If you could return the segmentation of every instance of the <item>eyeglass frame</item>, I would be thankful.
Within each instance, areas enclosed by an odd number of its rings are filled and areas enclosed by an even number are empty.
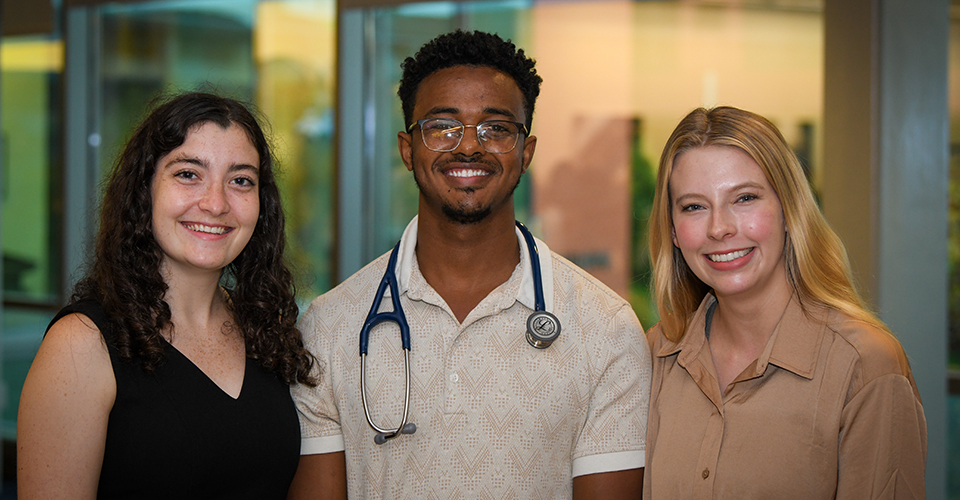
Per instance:
[[[446,120],[458,123],[464,128],[472,127],[475,129],[478,143],[484,150],[492,154],[507,154],[515,150],[519,140],[520,135],[529,136],[529,132],[525,124],[508,120],[497,119],[485,120],[473,125],[468,125],[454,118],[431,117],[418,120],[408,126],[406,132],[411,133],[415,126],[421,129],[421,139],[425,147],[430,150],[436,152],[451,152],[457,149],[462,142],[465,132],[460,134],[457,144],[451,149],[446,150],[434,149],[427,145],[425,136],[422,132],[422,127],[423,123],[433,120]],[[518,126],[517,138],[513,146],[509,150],[502,152],[492,152],[487,150],[479,134],[479,127],[490,122],[498,122],[509,123]]]

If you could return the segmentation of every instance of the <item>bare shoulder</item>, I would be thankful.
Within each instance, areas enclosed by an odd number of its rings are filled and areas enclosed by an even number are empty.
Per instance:
[[[107,347],[99,329],[93,321],[85,315],[78,313],[73,313],[65,316],[52,325],[44,338],[42,345],[54,349],[66,349],[79,352],[100,351],[108,355]]]
[[[107,345],[100,331],[91,319],[83,314],[74,313],[63,317],[50,328],[42,342],[28,374],[28,380],[33,382],[27,389],[43,392],[53,387],[71,386],[96,391],[101,398],[111,398],[115,393],[115,379]]]

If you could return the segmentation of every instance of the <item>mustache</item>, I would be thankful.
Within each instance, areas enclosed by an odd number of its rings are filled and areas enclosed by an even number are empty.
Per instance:
[[[487,160],[480,155],[471,155],[469,156],[462,153],[455,153],[450,157],[443,160],[437,164],[437,167],[443,168],[452,163],[473,163],[486,165],[492,168],[496,168],[496,163]]]

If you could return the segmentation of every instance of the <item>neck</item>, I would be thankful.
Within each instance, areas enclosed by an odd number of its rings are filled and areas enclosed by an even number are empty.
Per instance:
[[[718,302],[711,327],[711,339],[718,337],[724,341],[734,345],[753,346],[764,346],[771,336],[793,294],[791,287],[784,277],[782,286],[777,286],[760,294],[754,294],[748,297],[717,295]]]
[[[223,323],[223,313],[226,309],[226,297],[219,287],[220,272],[216,271],[206,272],[187,272],[178,270],[171,266],[164,264],[161,270],[168,288],[164,296],[164,300],[171,309],[171,322],[182,327],[177,330],[183,332],[199,331],[214,323]]]
[[[422,275],[452,309],[458,320],[462,322],[470,311],[494,289],[507,281],[520,261],[519,246],[512,212],[506,216],[491,216],[476,224],[463,225],[451,222],[445,218],[425,217],[422,212],[418,222],[418,230],[416,255]]]

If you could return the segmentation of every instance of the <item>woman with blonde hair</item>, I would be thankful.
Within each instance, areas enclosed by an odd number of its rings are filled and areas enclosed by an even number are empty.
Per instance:
[[[870,313],[854,287],[844,248],[819,211],[800,164],[775,126],[759,115],[731,107],[693,110],[678,124],[662,152],[650,225],[650,246],[654,269],[654,285],[661,322],[647,333],[654,361],[644,486],[644,498],[776,498],[780,499],[887,498],[924,498],[926,428],[920,398],[902,347],[880,320]]]

